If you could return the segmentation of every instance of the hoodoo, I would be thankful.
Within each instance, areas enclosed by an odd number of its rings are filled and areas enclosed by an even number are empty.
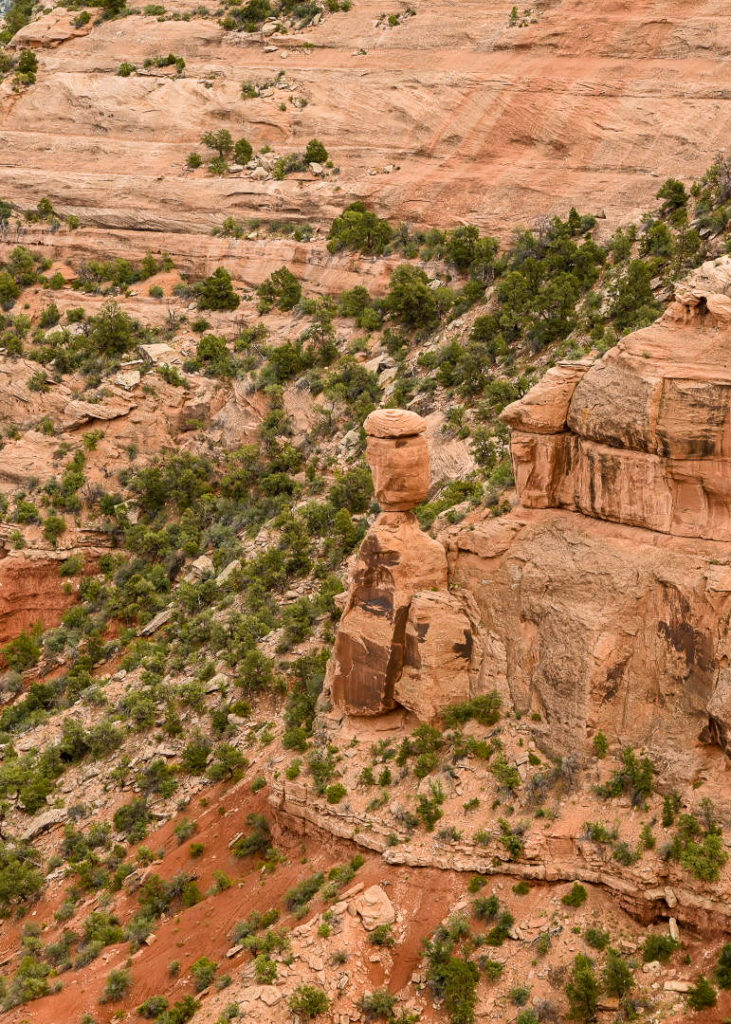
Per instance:
[[[372,412],[364,422],[368,438],[367,453],[381,512],[363,542],[353,574],[329,669],[329,681],[334,704],[352,715],[371,715],[388,711],[399,705],[413,711],[421,720],[430,720],[446,705],[467,697],[474,646],[471,625],[458,599],[447,591],[447,561],[444,546],[423,532],[412,509],[427,497],[430,473],[425,420],[414,412],[386,409]]]

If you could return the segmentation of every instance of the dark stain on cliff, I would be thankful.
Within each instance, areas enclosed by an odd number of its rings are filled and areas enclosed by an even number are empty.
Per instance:
[[[690,604],[686,597],[673,587],[665,586],[665,603],[669,613],[666,619],[658,622],[658,633],[684,658],[689,675],[693,675],[698,683],[705,686],[709,685],[708,675],[714,667],[713,646],[712,638],[705,632],[695,628],[692,622],[692,612]]]
[[[464,642],[455,644],[453,648],[454,653],[459,657],[469,661],[472,657],[473,647],[473,637],[470,630],[464,629]]]
[[[606,678],[607,686],[603,697],[602,702],[611,701],[617,694],[624,677],[624,673],[631,656],[627,655],[626,657],[608,670]]]

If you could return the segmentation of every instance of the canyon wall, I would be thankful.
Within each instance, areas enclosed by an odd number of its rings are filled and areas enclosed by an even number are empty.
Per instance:
[[[203,275],[224,261],[239,280],[258,283],[284,261],[308,269],[314,257],[321,266],[304,274],[333,289],[336,277],[319,240],[294,247],[290,241],[211,238],[211,231],[227,216],[327,223],[349,202],[360,198],[391,219],[446,227],[467,220],[507,240],[515,227],[575,207],[599,217],[609,230],[642,214],[666,177],[702,175],[728,138],[726,5],[720,0],[689,4],[680,0],[617,0],[589,10],[578,0],[534,3],[526,25],[509,24],[510,5],[498,0],[423,0],[414,15],[389,28],[378,0],[366,0],[299,33],[273,34],[225,32],[204,5],[171,0],[165,8],[180,21],[138,15],[75,29],[72,12],[53,8],[17,34],[13,45],[38,51],[39,75],[34,88],[16,94],[8,77],[0,87],[0,195],[26,209],[48,196],[59,213],[80,217],[80,231],[43,234],[53,255],[138,257],[149,251],[169,251],[178,266]],[[243,168],[223,177],[186,169],[186,157],[210,128],[226,128],[275,156],[301,151],[313,135],[323,141],[337,170],[322,177],[305,171],[281,180]],[[143,67],[145,61],[172,51],[187,62],[182,77],[172,68]],[[116,74],[121,61],[135,63],[139,72],[125,79]],[[255,99],[240,95],[245,79],[262,87]]]
[[[556,756],[584,750],[599,729],[613,741],[647,746],[674,778],[691,779],[714,747],[731,752],[731,400],[731,258],[723,257],[705,265],[677,290],[677,300],[655,324],[626,338],[600,359],[558,364],[524,397],[504,410],[503,418],[512,428],[511,443],[519,505],[507,515],[472,516],[433,540],[420,531],[411,511],[383,512],[363,544],[339,629],[327,687],[338,707],[354,715],[379,714],[402,705],[424,721],[433,721],[450,704],[497,688],[509,709],[532,718],[542,746]],[[394,450],[372,461],[382,507],[389,507],[382,480],[397,494],[408,493],[413,461]],[[422,483],[399,509],[412,508]],[[448,572],[438,569],[446,547]]]
[[[545,725],[545,744],[558,754],[583,747],[597,729],[622,742],[647,744],[686,778],[696,768],[705,742],[728,748],[731,725],[731,687],[729,679],[731,595],[731,424],[731,259],[724,257],[700,269],[677,291],[677,299],[655,325],[627,337],[598,361],[556,365],[526,396],[503,411],[509,425],[519,505],[510,515],[451,529],[445,538],[449,551],[450,581],[469,590],[478,606],[485,639],[480,688],[499,688],[518,712],[538,714]]]

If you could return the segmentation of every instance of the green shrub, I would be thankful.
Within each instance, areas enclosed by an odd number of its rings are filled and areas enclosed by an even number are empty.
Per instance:
[[[644,806],[653,788],[653,781],[656,770],[650,759],[646,757],[638,758],[633,748],[627,747],[622,751],[621,760],[622,764],[607,783],[598,787],[596,791],[601,798],[608,799],[628,794],[634,807]]]
[[[504,972],[505,966],[503,962],[484,956],[479,959],[479,966],[488,981],[495,982],[501,978]]]
[[[689,1007],[694,1010],[698,1011],[715,1006],[717,1002],[717,995],[716,991],[710,982],[702,974],[697,980],[693,987],[689,990],[686,996]]]
[[[393,319],[408,328],[429,328],[435,326],[439,318],[439,313],[435,291],[430,286],[429,278],[421,268],[408,264],[401,264],[394,271],[391,277],[389,291],[385,299],[385,306]]]
[[[509,936],[512,927],[514,923],[514,917],[509,911],[502,911],[498,916],[496,922],[486,935],[484,939],[485,944],[495,947],[501,946]]]
[[[586,902],[588,895],[586,888],[576,881],[570,891],[563,896],[561,901],[564,905],[574,907],[580,907]]]
[[[508,993],[508,997],[513,1004],[517,1006],[524,1006],[530,997],[531,990],[529,986],[520,985],[512,988]]]
[[[260,300],[260,308],[264,311],[276,306],[283,311],[292,310],[299,302],[302,295],[302,287],[295,275],[287,267],[283,266],[271,274],[257,289]]]
[[[302,984],[296,988],[289,1000],[289,1008],[295,1014],[306,1019],[313,1019],[327,1012],[330,1006],[330,1002],[325,992],[316,986]]]
[[[721,829],[710,801],[704,801],[701,807],[702,821],[692,814],[684,814],[680,816],[677,830],[667,854],[670,858],[679,861],[684,868],[703,881],[715,882],[719,880],[721,871],[728,859]]]
[[[308,143],[305,151],[304,158],[307,163],[313,163],[324,164],[328,159],[328,153],[324,145],[318,140],[313,138]]]
[[[675,791],[665,796],[663,801],[662,822],[663,827],[669,827],[673,825],[681,806],[681,802],[679,794]]]
[[[246,822],[251,829],[249,835],[240,837],[231,847],[232,854],[239,859],[258,853],[266,853],[271,846],[271,832],[268,821],[264,816],[251,812],[247,817]]]
[[[217,966],[216,962],[205,956],[200,958],[191,965],[190,970],[193,979],[196,992],[200,992],[207,988],[212,982],[217,970]]]
[[[629,992],[634,985],[634,979],[630,967],[619,953],[610,948],[607,953],[603,974],[604,989],[609,995],[621,999]]]
[[[146,1019],[154,1020],[162,1014],[169,1007],[169,1000],[163,996],[159,995],[150,997],[143,1003],[136,1008],[136,1013]]]
[[[501,717],[502,698],[497,691],[491,691],[460,704],[453,705],[445,710],[444,717],[445,723],[448,727],[455,728],[471,720],[475,721],[484,726],[490,726],[496,724]]]
[[[592,927],[588,927],[584,934],[585,941],[593,948],[602,951],[608,946],[610,939],[609,933],[601,929]]]
[[[20,906],[37,898],[44,886],[44,877],[40,870],[41,855],[35,848],[23,843],[14,844],[10,842],[0,840],[0,916],[6,916],[13,907]]]
[[[260,954],[254,959],[254,966],[255,976],[258,984],[265,985],[270,985],[274,983],[278,976],[277,964],[266,955]]]
[[[455,956],[446,955],[432,961],[429,968],[428,977],[436,995],[444,1000],[444,1007],[452,1024],[473,1024],[477,999],[476,990],[479,974],[476,964]]]
[[[394,1019],[394,1008],[398,999],[386,989],[382,988],[374,990],[363,995],[360,1001],[360,1009],[367,1021],[383,1020],[389,1022]]]
[[[517,765],[511,765],[502,754],[494,760],[490,768],[491,772],[495,777],[501,788],[505,789],[508,793],[513,794],[520,788],[521,782],[520,774]]]
[[[252,159],[253,151],[251,144],[245,138],[241,138],[235,143],[234,150],[234,158],[237,163],[243,165],[247,164]]]
[[[307,905],[324,884],[325,878],[322,873],[317,873],[305,879],[296,886],[286,892],[284,897],[285,905],[290,912],[297,912]]]
[[[594,970],[592,961],[586,955],[580,954],[575,958],[570,979],[565,989],[570,1006],[572,1018],[584,1021],[592,1021],[596,1016],[600,990],[600,986]]]
[[[328,236],[328,248],[330,252],[336,252],[342,249],[352,249],[368,255],[380,255],[393,237],[393,231],[387,222],[378,218],[374,213],[370,212],[362,202],[356,202],[347,207],[340,216],[333,221]]]
[[[126,995],[131,987],[132,981],[129,970],[123,969],[116,969],[111,971],[107,977],[104,990],[100,1000],[101,1003],[117,1002],[123,999]]]
[[[595,735],[592,742],[593,751],[596,756],[601,759],[605,758],[608,752],[609,744],[607,737],[603,732],[599,731]]]
[[[136,70],[135,65],[129,62],[124,62],[119,65],[117,73],[119,77],[130,77]]]
[[[147,827],[150,820],[149,810],[145,798],[136,798],[130,803],[119,808],[112,817],[115,829],[125,834],[129,842],[134,843],[142,841],[147,833]]]
[[[22,672],[38,663],[41,653],[40,633],[38,629],[30,631],[23,631],[15,638],[2,648],[2,653],[8,666],[18,672]]]
[[[395,937],[393,936],[390,924],[383,924],[375,927],[370,933],[369,940],[372,945],[389,948],[393,947],[395,943]]]
[[[230,274],[225,268],[219,267],[207,278],[200,284],[198,304],[200,309],[221,310],[233,310],[239,307],[240,300],[233,287]]]
[[[673,953],[678,947],[679,943],[666,935],[654,934],[649,934],[643,945],[643,961],[646,963],[656,961],[664,963],[668,962]]]
[[[430,832],[433,831],[435,824],[443,815],[441,808],[445,798],[441,785],[437,782],[429,782],[430,796],[424,794],[420,794],[417,801],[416,813],[423,823],[426,830]]]
[[[500,910],[500,902],[498,897],[494,894],[488,897],[478,897],[472,904],[472,911],[474,915],[478,920],[487,921],[493,920],[498,914]]]
[[[731,943],[726,943],[721,950],[715,974],[716,980],[720,988],[725,989],[731,989]]]
[[[326,787],[325,794],[328,804],[338,804],[347,794],[347,790],[345,786],[339,783]]]

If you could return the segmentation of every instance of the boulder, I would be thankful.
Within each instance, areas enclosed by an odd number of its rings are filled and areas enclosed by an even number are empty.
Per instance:
[[[394,923],[396,919],[396,914],[393,906],[384,889],[378,885],[373,885],[351,901],[350,912],[360,916],[364,927],[368,931],[372,931],[377,927]]]
[[[430,469],[428,445],[423,434],[426,429],[426,422],[418,414],[404,410],[392,409],[375,410],[366,419],[364,425],[368,437],[367,456],[372,473],[377,500],[384,511],[396,512],[412,509],[426,498],[430,481]]]
[[[182,361],[179,353],[170,346],[165,343],[151,343],[153,344],[140,345],[138,348],[139,355],[147,362],[153,365],[160,365],[174,363],[179,363]]]
[[[549,369],[543,378],[521,399],[508,405],[501,414],[500,418],[510,426],[518,430],[541,434],[553,434],[563,432],[566,428],[566,421],[570,403],[577,385],[591,365],[589,360],[578,362],[562,362]]]

